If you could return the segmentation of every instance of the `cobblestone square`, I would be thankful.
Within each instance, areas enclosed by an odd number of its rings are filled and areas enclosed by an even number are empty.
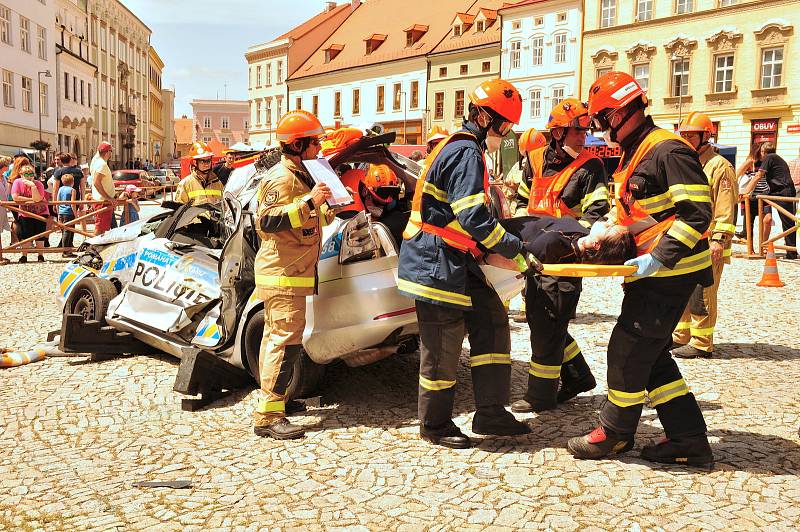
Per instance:
[[[456,451],[433,447],[418,439],[416,405],[418,356],[394,357],[364,368],[333,367],[323,389],[324,404],[298,419],[310,430],[306,440],[282,442],[254,437],[250,424],[257,393],[254,388],[241,391],[197,413],[181,412],[179,395],[171,392],[178,362],[168,357],[129,357],[94,363],[81,358],[56,358],[0,372],[0,529],[7,530],[418,530],[607,529],[708,530],[797,529],[800,518],[800,418],[798,326],[800,264],[778,260],[785,288],[756,288],[763,262],[736,258],[723,277],[715,359],[678,362],[704,411],[717,461],[712,471],[654,465],[637,458],[642,445],[662,435],[654,410],[646,408],[634,450],[619,460],[575,461],[564,448],[567,438],[594,428],[605,384],[550,413],[527,416],[534,433],[519,439],[485,438],[472,450]],[[2,345],[26,349],[60,326],[60,311],[53,296],[60,263],[3,266],[0,295]],[[605,373],[605,350],[621,301],[620,279],[588,280],[572,330],[600,381]],[[529,351],[527,325],[513,322],[513,398],[524,391]],[[456,423],[468,431],[473,410],[466,356],[460,370]],[[136,481],[190,479],[191,489],[133,488]]]

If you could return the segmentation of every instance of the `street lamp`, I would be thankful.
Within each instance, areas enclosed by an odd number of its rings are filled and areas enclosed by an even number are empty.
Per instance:
[[[403,110],[404,114],[403,127],[403,143],[407,145],[407,133],[406,129],[407,121],[407,107],[406,92],[402,90],[398,92],[403,97]]]
[[[47,78],[52,78],[51,73],[49,70],[37,72],[37,77],[39,93],[38,112],[38,126],[40,152],[42,151],[41,146],[43,145],[42,132],[42,102],[41,93],[42,95],[41,86],[42,85],[41,78],[42,74]]]

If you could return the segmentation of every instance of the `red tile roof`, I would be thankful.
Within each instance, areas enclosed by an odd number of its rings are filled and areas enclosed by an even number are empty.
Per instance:
[[[457,13],[459,20],[465,21],[464,16],[468,17],[470,26],[462,30],[462,34],[454,37],[452,29],[434,49],[431,53],[445,52],[493,44],[499,44],[501,40],[501,25],[497,18],[497,10],[503,6],[503,0],[477,0],[465,13]],[[475,18],[482,13],[486,20],[486,27],[484,31],[478,31],[478,25]]]
[[[508,9],[525,6],[543,2],[548,0],[523,0],[518,2],[504,2],[502,6],[498,11],[503,11]]]
[[[455,0],[404,0],[399,7],[397,0],[368,0],[355,10],[325,42],[310,57],[289,79],[295,79],[335,71],[422,56],[434,49],[451,30],[451,22],[457,12],[477,12],[471,9],[474,4],[484,4],[487,8],[499,3],[495,1]],[[377,50],[367,56],[363,43],[364,37],[376,33],[384,34],[388,37]],[[429,28],[411,47],[407,46],[406,30],[416,26],[425,26]],[[342,44],[345,48],[329,63],[325,63],[325,49],[330,48],[331,44]]]

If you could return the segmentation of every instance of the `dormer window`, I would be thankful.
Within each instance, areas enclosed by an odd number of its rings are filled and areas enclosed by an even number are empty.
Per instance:
[[[405,29],[406,37],[406,46],[410,47],[414,45],[428,32],[429,26],[420,24],[417,24]]]
[[[484,32],[497,20],[498,16],[497,11],[483,8],[481,8],[478,13],[474,18],[474,22],[476,27],[476,32]]]
[[[325,63],[329,63],[334,60],[337,55],[341,52],[344,46],[337,44],[332,44],[324,50],[325,58]]]
[[[475,15],[472,15],[464,13],[457,13],[454,19],[451,24],[453,28],[453,36],[458,37],[466,33],[473,24],[475,20]]]
[[[483,20],[479,20],[476,25],[476,31],[479,32],[484,32],[485,30],[485,21]]]
[[[373,34],[368,37],[364,39],[366,48],[366,54],[368,55],[372,53],[379,48],[382,43],[387,39],[387,35],[383,34]]]
[[[453,28],[453,35],[456,37],[461,36],[462,32],[462,25],[458,24],[460,25],[455,25]]]

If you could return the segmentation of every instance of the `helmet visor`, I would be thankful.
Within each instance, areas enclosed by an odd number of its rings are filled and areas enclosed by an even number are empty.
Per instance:
[[[590,129],[592,125],[592,121],[591,117],[587,114],[583,114],[573,119],[569,125],[574,128],[586,130]]]

